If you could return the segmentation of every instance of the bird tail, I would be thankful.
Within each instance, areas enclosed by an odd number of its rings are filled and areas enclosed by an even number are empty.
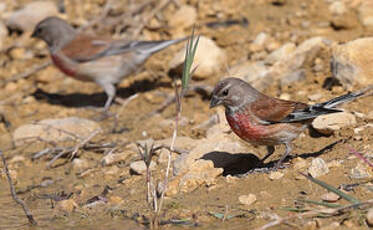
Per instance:
[[[183,38],[171,40],[153,41],[139,41],[135,46],[137,52],[144,53],[149,55],[160,51],[166,48],[171,45],[181,42],[189,38],[190,37],[185,37]]]
[[[323,103],[316,104],[315,106],[319,107],[328,108],[326,109],[334,108],[341,104],[349,102],[354,100],[357,98],[364,96],[368,96],[373,95],[373,85],[371,85],[361,90],[356,92],[352,92],[335,98],[330,100]]]

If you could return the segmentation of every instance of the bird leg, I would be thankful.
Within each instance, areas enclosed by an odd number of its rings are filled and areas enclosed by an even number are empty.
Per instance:
[[[267,154],[263,157],[261,161],[262,161],[263,164],[264,162],[264,161],[274,153],[275,149],[275,147],[273,146],[267,146]]]
[[[276,162],[275,169],[276,169],[280,168],[282,164],[282,163],[286,158],[292,151],[292,148],[290,143],[285,143],[286,150],[285,151],[285,152],[277,163]]]

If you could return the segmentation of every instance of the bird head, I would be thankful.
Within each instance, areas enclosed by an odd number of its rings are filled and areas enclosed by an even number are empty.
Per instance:
[[[234,111],[238,108],[247,103],[254,102],[260,93],[249,84],[242,80],[238,78],[226,78],[217,83],[212,93],[210,104],[210,109],[217,106],[222,105],[227,109]]]
[[[34,29],[33,33],[32,33],[31,37],[41,39],[45,41],[50,49],[52,50],[61,48],[75,37],[76,32],[74,28],[65,21],[57,17],[47,17],[38,23]]]

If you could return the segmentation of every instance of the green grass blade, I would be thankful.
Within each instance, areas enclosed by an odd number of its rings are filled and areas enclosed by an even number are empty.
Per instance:
[[[187,43],[184,62],[183,68],[182,79],[182,89],[184,90],[188,88],[189,82],[191,76],[191,72],[190,72],[194,59],[200,36],[198,36],[196,42],[194,39],[194,28],[193,26],[192,34],[190,38]]]
[[[312,204],[324,206],[330,208],[336,208],[341,207],[343,206],[339,204],[335,204],[324,202],[316,201],[312,200],[308,200],[298,199],[297,201],[305,203],[310,203]]]
[[[301,174],[311,181],[332,192],[338,195],[344,199],[354,204],[356,203],[360,203],[360,201],[354,197],[345,193],[338,189],[324,182],[303,173],[299,173]]]

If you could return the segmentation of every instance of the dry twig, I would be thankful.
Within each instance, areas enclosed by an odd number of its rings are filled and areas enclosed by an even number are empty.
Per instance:
[[[4,156],[2,151],[0,151],[0,155],[2,159],[4,170],[9,184],[10,188],[11,195],[14,201],[22,207],[25,214],[28,219],[29,223],[32,225],[37,225],[37,223],[34,218],[26,204],[20,199],[17,197],[16,193],[9,171],[6,160]]]

